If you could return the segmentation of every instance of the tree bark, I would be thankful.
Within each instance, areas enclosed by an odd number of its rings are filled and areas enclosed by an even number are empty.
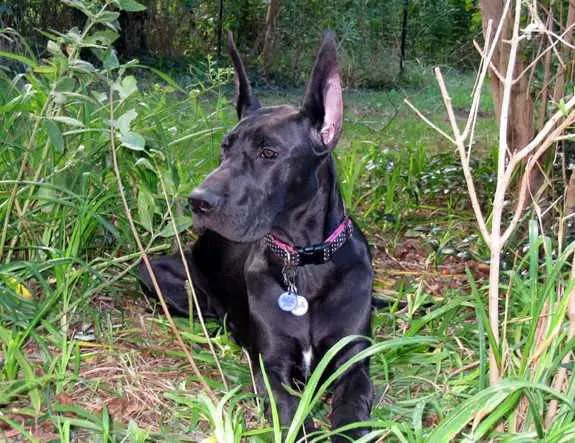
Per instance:
[[[217,35],[217,58],[218,64],[221,60],[222,50],[223,23],[223,0],[218,0],[218,12]]]
[[[403,0],[403,11],[402,26],[401,35],[400,58],[400,73],[402,73],[404,69],[405,53],[405,48],[407,33],[408,11],[408,5],[409,0]]]
[[[275,35],[275,28],[277,16],[280,8],[280,0],[270,0],[266,16],[265,35],[264,43],[261,56],[262,60],[262,65],[263,75],[266,82],[269,82],[269,69],[270,69],[273,57],[273,46]]]
[[[534,130],[533,119],[533,101],[529,89],[528,79],[525,75],[514,84],[511,92],[510,109],[508,124],[507,144],[511,153],[527,145],[533,137]],[[512,8],[506,17],[502,17],[505,0],[480,0],[480,6],[484,35],[488,21],[493,19],[493,29],[497,28],[500,20],[504,20],[502,32],[493,56],[492,63],[501,75],[505,78],[510,48],[509,42],[512,31]],[[490,77],[497,121],[500,121],[503,91],[503,84],[498,77],[492,73]],[[521,56],[516,61],[514,72],[514,78],[524,71],[525,64]]]
[[[572,69],[574,61],[570,55],[571,53],[571,48],[564,44],[564,48],[561,54],[564,65],[558,64],[557,80],[555,84],[553,100],[557,102],[565,96],[565,77]],[[567,18],[567,22],[564,29],[568,29],[563,39],[566,43],[570,44],[573,37],[573,30],[572,26],[575,21],[575,2],[570,0],[569,4]]]

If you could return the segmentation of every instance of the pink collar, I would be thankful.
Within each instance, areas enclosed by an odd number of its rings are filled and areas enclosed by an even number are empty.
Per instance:
[[[266,242],[271,252],[282,259],[285,266],[293,267],[298,266],[303,266],[309,264],[322,264],[328,262],[339,248],[350,238],[353,230],[353,224],[350,218],[346,218],[328,237],[323,243],[309,246],[298,246],[282,241],[270,233],[265,236]]]

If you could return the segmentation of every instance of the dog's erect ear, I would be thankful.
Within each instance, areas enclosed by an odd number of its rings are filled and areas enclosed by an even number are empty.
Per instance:
[[[236,94],[236,108],[238,119],[240,119],[248,114],[261,107],[260,103],[256,96],[253,93],[243,63],[235,45],[232,32],[228,31],[228,51],[233,63],[235,72]]]
[[[311,77],[308,83],[303,103],[303,112],[311,119],[313,124],[319,131],[323,144],[329,149],[335,147],[341,132],[343,117],[343,101],[340,76],[338,72],[336,54],[336,44],[334,32],[328,31],[325,35],[314,65]]]

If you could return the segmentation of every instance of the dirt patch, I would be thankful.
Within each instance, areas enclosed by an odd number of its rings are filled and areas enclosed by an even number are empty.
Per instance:
[[[479,281],[486,279],[489,272],[488,264],[473,260],[452,256],[444,258],[441,264],[437,264],[430,260],[430,249],[419,239],[403,239],[391,249],[385,246],[384,240],[375,235],[375,240],[379,240],[375,247],[374,266],[376,274],[374,288],[375,294],[396,298],[400,296],[399,288],[402,283],[405,287],[421,284],[424,290],[436,298],[442,298],[448,289],[460,288],[466,291],[469,287],[468,279],[466,269],[470,270],[475,279]]]

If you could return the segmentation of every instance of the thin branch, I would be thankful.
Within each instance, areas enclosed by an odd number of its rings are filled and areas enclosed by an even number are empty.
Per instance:
[[[529,176],[532,170],[536,165],[537,161],[565,130],[575,122],[575,110],[568,117],[547,136],[544,140],[539,143],[539,147],[528,160],[525,170],[523,174],[519,192],[519,199],[516,207],[514,216],[502,236],[502,241],[506,242],[515,229],[524,209],[527,198],[529,180]],[[504,180],[508,184],[513,174],[514,169],[524,156],[517,160],[515,154],[509,163]]]
[[[518,82],[525,74],[529,70],[546,54],[556,46],[559,41],[559,40],[551,41],[551,44],[538,54],[538,56],[519,74],[514,80],[514,84]],[[563,36],[570,30],[575,26],[575,23],[566,29],[562,35]]]
[[[575,96],[572,96],[561,109],[557,110],[553,116],[549,119],[541,130],[533,139],[529,144],[512,155],[508,166],[508,170],[512,165],[514,167],[531,153],[538,146],[546,139],[548,135],[555,127],[560,120],[564,118],[566,113],[570,113],[575,106]]]
[[[163,177],[159,174],[160,184],[164,198],[167,204],[167,209],[175,234],[175,238],[182,263],[185,271],[187,282],[187,286],[190,290],[195,307],[197,316],[202,329],[203,333],[206,338],[208,346],[215,362],[226,391],[229,390],[227,382],[218,357],[206,327],[203,315],[198,300],[193,283],[190,270],[184,253],[184,249],[178,232],[177,230],[175,218],[172,211]],[[156,164],[156,170],[160,170],[159,169]]]
[[[489,68],[491,69],[491,73],[492,71],[501,83],[505,80],[504,79],[500,72],[499,72],[491,60],[489,63]],[[473,44],[475,48],[483,59],[485,56],[485,52],[481,48],[478,43],[474,40],[473,39]]]
[[[466,153],[464,142],[459,131],[451,103],[451,99],[448,94],[441,72],[439,68],[435,68],[435,74],[439,85],[455,138],[455,143],[461,159],[462,167],[475,217],[478,223],[479,229],[482,236],[487,245],[490,246],[491,242],[491,237],[487,229],[485,221],[478,198]]]
[[[484,81],[486,77],[488,69],[488,65],[491,65],[491,59],[494,53],[492,49],[493,49],[494,42],[490,42],[492,27],[492,20],[489,20],[485,32],[485,45],[484,52],[489,54],[489,57],[482,59],[482,63],[472,94],[473,97],[472,104],[468,119],[463,134],[464,140],[469,133],[469,139],[467,155],[467,164],[469,164],[469,160],[471,155],[471,151],[474,135],[475,126],[477,118],[477,113],[479,109],[482,90]]]
[[[404,101],[420,118],[432,128],[434,129],[440,134],[452,143],[456,144],[455,140],[432,122],[419,111],[409,100],[410,99],[405,98]]]
[[[142,259],[148,272],[153,286],[169,324],[174,334],[176,341],[186,356],[194,374],[204,389],[212,400],[216,401],[217,399],[213,391],[207,383],[201,373],[193,357],[184,342],[171,316],[160,287],[157,281],[155,274],[145,250],[142,244],[130,211],[120,173],[116,151],[115,134],[113,89],[110,89],[109,101],[110,105],[110,144],[114,171],[125,213],[129,223],[130,229],[135,240]]]
[[[511,103],[511,94],[513,83],[513,73],[516,62],[519,39],[519,30],[521,11],[521,0],[516,0],[515,9],[515,15],[512,39],[511,40],[511,45],[505,78],[503,85],[503,96],[501,104],[501,110],[499,126],[499,152],[497,177],[503,177],[505,170],[505,162],[508,149],[508,132],[509,118]]]
[[[567,335],[567,342],[571,341],[575,335],[575,286],[574,284],[569,292],[568,309],[568,317],[569,323]],[[567,353],[562,360],[562,364],[557,373],[552,386],[556,391],[561,392],[564,383],[567,377],[567,366],[571,360],[571,353]],[[556,399],[552,399],[549,403],[545,420],[545,424],[546,428],[549,428],[556,414],[558,406],[558,402]],[[573,256],[570,274],[570,280],[571,282],[575,281],[575,255]],[[572,174],[571,181],[575,176],[575,174]]]

